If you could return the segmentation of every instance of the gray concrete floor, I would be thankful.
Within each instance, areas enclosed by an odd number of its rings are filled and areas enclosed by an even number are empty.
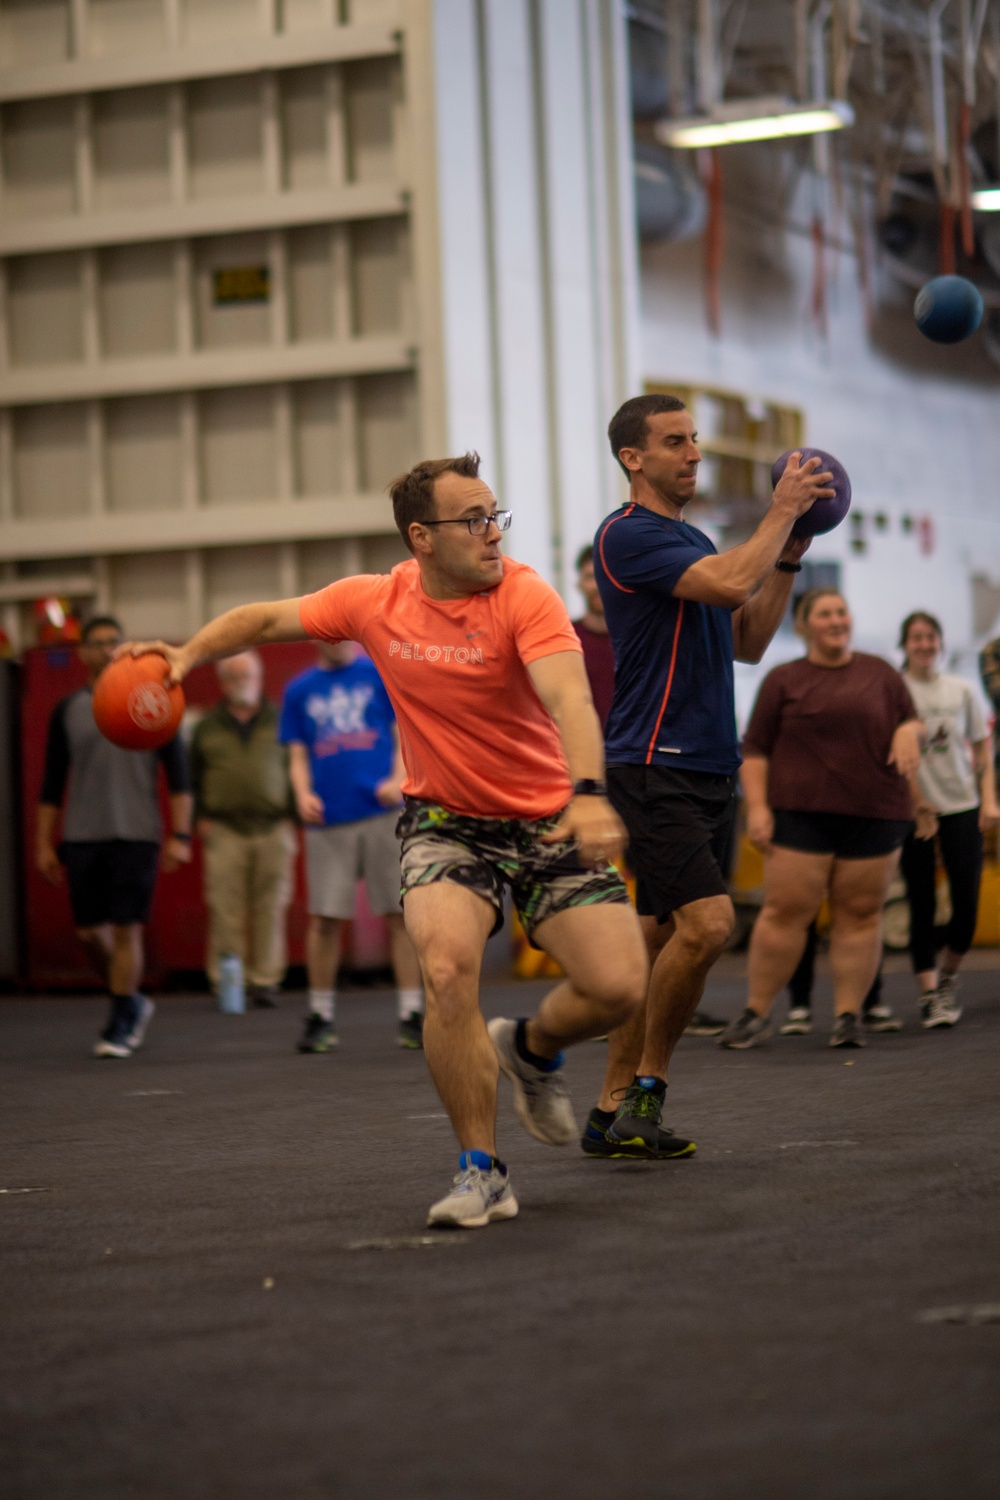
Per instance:
[[[394,1048],[391,995],[359,992],[342,1000],[338,1055],[297,1056],[298,1004],[237,1019],[214,1014],[205,998],[165,999],[143,1053],[125,1063],[96,1063],[87,1054],[102,1015],[96,1000],[0,1001],[0,1093],[4,1146],[0,1179],[0,1491],[6,1500],[357,1500],[432,1497],[436,1500],[604,1500],[624,1493],[683,1500],[992,1500],[1000,1491],[1000,1322],[921,1322],[934,1309],[998,1304],[1000,979],[985,969],[965,983],[966,1017],[952,1033],[924,1035],[916,1025],[908,976],[889,974],[886,997],[907,1015],[907,1029],[849,1057],[825,1049],[829,981],[818,982],[819,1031],[739,1055],[687,1038],[677,1056],[668,1119],[700,1141],[695,1159],[659,1165],[597,1162],[540,1146],[519,1132],[505,1092],[500,1133],[523,1209],[514,1222],[421,1245],[424,1212],[455,1170],[451,1138],[420,1057]],[[573,1053],[568,1070],[581,1121],[597,1087],[605,1049],[590,1043]],[[544,987],[502,985],[484,994],[489,1013],[530,1012]],[[711,982],[706,1007],[733,1015],[743,998],[732,963]],[[370,1240],[417,1240],[417,1247],[353,1248]]]

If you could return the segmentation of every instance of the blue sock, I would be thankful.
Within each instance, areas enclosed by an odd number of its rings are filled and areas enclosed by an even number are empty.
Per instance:
[[[472,1150],[460,1154],[459,1160],[460,1170],[465,1171],[472,1165],[483,1171],[497,1170],[506,1175],[507,1171],[506,1165],[496,1158],[479,1150]]]
[[[523,1060],[541,1071],[548,1072],[556,1071],[564,1062],[565,1055],[561,1050],[554,1059],[543,1058],[531,1052],[526,1043],[526,1020],[522,1018],[517,1021],[515,1036],[515,1049],[517,1053]]]
[[[639,1087],[646,1091],[656,1092],[665,1094],[666,1088],[666,1081],[655,1076],[643,1075],[644,1076],[637,1075],[635,1080]]]

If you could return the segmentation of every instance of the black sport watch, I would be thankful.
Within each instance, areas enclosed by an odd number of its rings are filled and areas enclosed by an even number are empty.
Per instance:
[[[573,784],[573,796],[592,796],[607,797],[607,788],[604,782],[592,779],[581,779]]]

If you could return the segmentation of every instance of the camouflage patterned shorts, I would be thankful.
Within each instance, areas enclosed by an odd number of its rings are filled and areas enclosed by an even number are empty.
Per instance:
[[[628,904],[628,893],[619,873],[610,863],[599,869],[581,868],[572,840],[546,846],[539,839],[559,822],[559,815],[538,820],[488,819],[456,814],[434,804],[408,798],[396,830],[401,842],[402,894],[446,879],[470,889],[492,905],[496,914],[493,933],[503,926],[504,885],[510,886],[514,903],[532,945],[535,929],[548,918],[568,908],[607,903]]]

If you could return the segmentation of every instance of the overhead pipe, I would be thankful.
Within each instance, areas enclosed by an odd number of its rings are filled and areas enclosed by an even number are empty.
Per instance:
[[[667,0],[666,21],[667,48],[666,55],[668,98],[668,114],[675,118],[682,117],[688,106],[688,87],[685,64],[687,32],[682,7],[683,0]]]
[[[826,261],[825,256],[829,164],[829,144],[825,134],[814,137],[813,209],[811,227],[813,254],[812,316],[818,331],[825,340],[828,334]],[[824,0],[817,8],[812,22],[810,54],[812,96],[814,100],[824,100],[827,90],[825,39],[825,29],[832,7],[832,0]]]
[[[719,57],[716,18],[716,0],[698,0],[698,109],[708,115],[719,100],[721,67]]]
[[[716,146],[708,149],[702,156],[702,176],[707,191],[708,211],[703,247],[706,316],[710,332],[717,337],[721,331],[721,275],[723,260],[723,236],[724,222],[722,165],[720,149]],[[719,56],[716,13],[716,0],[698,0],[698,107],[708,115],[719,100],[721,66]]]
[[[810,0],[795,0],[794,21],[795,46],[794,50],[795,66],[794,70],[796,99],[801,103],[805,103],[809,98],[809,18]]]
[[[975,57],[973,49],[969,0],[959,0],[960,42],[962,65],[962,96],[959,104],[957,125],[958,181],[962,247],[965,258],[972,258],[975,248],[971,200],[971,185],[969,155],[971,132],[971,109],[975,99]]]
[[[884,97],[887,91],[885,63],[883,21],[880,0],[869,0],[869,29],[872,51],[872,68],[875,91],[880,97]]]
[[[955,253],[953,186],[950,182],[947,107],[944,66],[944,54],[941,17],[950,0],[933,0],[928,15],[928,25],[933,153],[936,180],[941,197],[940,218],[939,267],[941,274],[953,274],[956,268]]]

